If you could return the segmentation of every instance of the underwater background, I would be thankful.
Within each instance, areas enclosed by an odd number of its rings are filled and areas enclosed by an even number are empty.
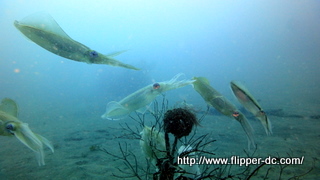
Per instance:
[[[19,106],[19,120],[28,123],[33,131],[47,138],[54,144],[55,150],[53,154],[46,148],[45,166],[39,167],[33,152],[13,137],[0,136],[0,179],[117,179],[111,176],[114,171],[120,174],[115,167],[126,168],[122,162],[102,152],[92,150],[93,145],[100,145],[115,153],[119,152],[118,142],[125,142],[139,156],[143,157],[138,140],[121,138],[123,130],[119,124],[126,123],[133,128],[137,125],[130,117],[117,121],[110,121],[101,118],[109,101],[119,101],[128,95],[152,83],[169,80],[178,73],[184,73],[187,79],[197,76],[206,77],[214,87],[239,108],[242,107],[231,93],[229,82],[233,80],[242,81],[266,111],[282,113],[269,115],[273,128],[273,136],[267,136],[260,122],[249,115],[248,118],[255,131],[255,139],[258,147],[256,156],[277,155],[281,156],[305,157],[304,164],[288,166],[287,178],[313,170],[301,178],[306,179],[314,179],[320,175],[319,159],[320,153],[320,95],[320,2],[315,0],[303,1],[293,0],[221,1],[184,1],[180,0],[170,1],[124,0],[110,1],[58,0],[54,1],[26,0],[2,0],[0,4],[0,37],[1,41],[0,66],[0,99],[7,97],[16,101]],[[101,53],[110,53],[123,50],[129,50],[114,58],[120,61],[142,69],[138,71],[105,65],[87,64],[66,59],[49,52],[27,39],[13,26],[13,22],[36,12],[48,12],[71,38]],[[217,140],[211,145],[217,157],[227,157],[233,155],[245,156],[244,150],[247,146],[247,139],[239,123],[232,119],[215,112],[206,116],[198,129],[200,134],[211,133],[211,138]],[[205,111],[206,103],[191,85],[166,92],[165,96],[171,107],[180,102],[185,102]]]

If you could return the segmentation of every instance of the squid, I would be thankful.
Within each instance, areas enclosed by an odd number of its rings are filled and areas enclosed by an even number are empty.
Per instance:
[[[113,66],[117,66],[121,67],[136,70],[140,70],[133,66],[119,61],[112,58],[117,55],[122,53],[123,51],[107,55],[104,55],[74,40],[66,34],[63,30],[53,18],[49,15],[45,13],[36,13],[26,17],[20,21],[14,21],[14,26],[24,35],[30,40],[45,49],[59,56],[72,60],[80,62],[84,62],[90,64],[105,64]]]
[[[263,110],[260,105],[255,99],[246,87],[241,83],[237,81],[231,81],[230,85],[233,92],[236,97],[241,104],[258,119],[259,119],[263,126],[267,135],[271,135],[272,134],[272,130],[271,123],[265,112]]]
[[[118,120],[123,118],[131,113],[131,112],[136,111],[143,113],[148,109],[148,107],[157,96],[167,91],[174,89],[180,88],[185,86],[190,85],[195,81],[193,80],[188,80],[184,79],[179,81],[178,78],[182,76],[184,74],[180,73],[176,75],[171,79],[172,80],[157,83],[151,84],[129,95],[120,101],[119,102],[113,101],[109,102],[107,105],[106,111],[101,117],[104,119],[114,120]]]
[[[247,136],[248,140],[248,147],[250,150],[251,144],[255,149],[255,144],[254,139],[253,130],[246,117],[228,100],[221,94],[211,86],[208,80],[204,77],[194,77],[195,82],[193,84],[194,89],[200,94],[207,104],[213,107],[218,111],[224,115],[233,118],[238,121],[241,125]]]
[[[21,142],[30,149],[35,152],[36,156],[39,166],[44,165],[45,165],[44,159],[44,155],[43,146],[45,145],[50,148],[52,152],[54,152],[54,148],[50,141],[45,138],[42,136],[33,132],[29,127],[27,123],[24,123],[20,121],[17,117],[18,113],[18,109],[17,105],[14,100],[8,98],[4,98],[1,102],[0,107],[0,135],[5,136],[14,136]]]
[[[187,177],[191,179],[198,179],[195,177],[199,177],[201,175],[201,171],[199,167],[198,163],[196,163],[192,165],[188,164],[178,163],[178,166],[186,172],[187,173],[182,173],[178,175],[184,175],[182,176]],[[178,157],[183,159],[184,158],[186,157],[191,159],[191,158],[195,159],[199,159],[199,158],[196,152],[191,152],[193,149],[194,148],[190,145],[181,145],[179,149],[178,150]],[[185,153],[186,153],[186,155],[182,155]]]
[[[166,148],[164,134],[161,132],[157,131],[154,127],[144,126],[144,127],[140,134],[141,135],[140,144],[141,148],[147,159],[150,163],[156,167],[157,167],[158,159],[161,159],[166,157]]]

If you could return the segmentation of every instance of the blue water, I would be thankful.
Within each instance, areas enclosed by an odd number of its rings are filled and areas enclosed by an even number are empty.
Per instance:
[[[208,1],[124,1],[97,1],[60,0],[52,1],[28,0],[0,1],[0,49],[0,99],[7,97],[15,100],[19,105],[19,118],[27,124],[36,132],[48,138],[57,146],[55,154],[46,157],[46,163],[53,172],[59,172],[64,164],[54,163],[63,160],[68,165],[68,147],[63,140],[74,132],[88,131],[89,138],[91,130],[99,130],[111,126],[116,127],[117,123],[99,118],[105,112],[106,104],[111,101],[118,101],[137,90],[154,82],[170,80],[175,74],[184,73],[187,79],[197,76],[203,76],[209,79],[210,84],[239,107],[228,86],[231,80],[238,80],[244,83],[265,109],[283,109],[287,112],[305,116],[319,115],[320,101],[318,93],[320,92],[320,2],[315,0],[305,1]],[[49,13],[69,36],[92,49],[105,54],[123,50],[129,50],[114,58],[142,69],[138,71],[104,65],[87,64],[65,59],[47,51],[25,38],[13,25],[14,20],[20,20],[29,15],[41,11]],[[0,161],[1,179],[14,179],[21,176],[30,179],[42,177],[37,172],[45,174],[50,170],[45,168],[29,173],[30,169],[38,168],[32,152],[14,138],[1,137],[2,157]],[[309,143],[301,146],[307,149],[312,149],[312,153],[305,152],[306,159],[319,156],[319,132],[319,123],[314,120],[295,119],[296,126],[287,131],[277,127],[292,127],[292,120],[273,117],[274,135],[281,142],[282,132],[290,136],[299,132],[301,140],[304,134],[308,134]],[[191,86],[166,92],[170,104],[183,101],[205,109],[206,103]],[[24,158],[21,154],[9,156],[15,148],[24,153],[29,159],[18,173],[13,171]],[[263,137],[259,137],[258,145],[266,137],[258,121],[251,123]],[[66,173],[66,179],[87,179],[78,174]],[[54,179],[58,174],[51,173],[47,178]],[[98,173],[93,177],[103,179],[103,175]],[[240,128],[239,132],[246,143],[244,134]],[[295,147],[293,145],[281,150],[286,151]],[[304,124],[315,129],[303,129]],[[106,161],[100,168],[108,165]],[[240,148],[247,148],[242,143]],[[301,132],[294,128],[302,128]],[[77,144],[78,149],[82,146]]]

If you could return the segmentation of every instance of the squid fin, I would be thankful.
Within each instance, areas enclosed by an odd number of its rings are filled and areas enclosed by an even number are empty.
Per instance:
[[[204,77],[194,77],[193,79],[197,81],[201,81],[206,84],[209,85],[210,85],[210,83],[208,79]]]
[[[7,113],[15,117],[17,117],[18,113],[18,107],[15,101],[9,98],[4,98],[1,102],[0,107],[0,111],[6,112]]]
[[[106,111],[101,117],[101,118],[111,120],[119,120],[125,118],[130,112],[123,106],[118,102],[114,101],[112,101],[107,104]]]
[[[108,54],[105,55],[108,57],[113,57],[123,53],[129,50],[121,50],[123,51],[119,51]]]
[[[47,13],[42,12],[38,12],[30,15],[24,18],[20,21],[15,21],[14,23],[19,30],[20,28],[19,24],[20,25],[27,26],[47,32],[58,35],[65,38],[70,38],[59,25],[52,17],[52,16]]]

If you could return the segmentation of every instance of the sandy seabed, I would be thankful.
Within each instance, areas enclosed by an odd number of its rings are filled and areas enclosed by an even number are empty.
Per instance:
[[[139,140],[124,138],[125,131],[121,129],[119,124],[127,123],[129,127],[137,127],[138,123],[129,118],[119,121],[109,121],[98,118],[89,120],[86,118],[56,116],[59,118],[51,117],[47,117],[45,123],[34,126],[30,126],[32,130],[42,135],[52,141],[56,150],[52,154],[48,148],[45,149],[45,159],[46,165],[39,167],[36,161],[34,153],[17,140],[15,137],[1,137],[0,147],[0,152],[2,156],[0,160],[0,179],[5,180],[19,180],[24,179],[28,180],[41,179],[55,180],[64,179],[74,180],[79,179],[138,179],[136,178],[117,178],[111,175],[116,174],[122,176],[127,176],[123,173],[119,172],[120,169],[126,172],[131,172],[128,168],[122,161],[103,152],[93,149],[98,145],[117,155],[120,155],[119,144],[126,145],[138,158],[138,163],[141,163],[141,167],[145,166],[145,160],[139,145]],[[273,136],[267,136],[261,124],[256,120],[249,118],[251,124],[255,130],[255,140],[257,144],[257,149],[253,156],[258,157],[276,156],[279,157],[300,157],[304,156],[304,161],[302,165],[291,165],[284,169],[281,177],[285,179],[306,173],[313,168],[313,170],[300,179],[315,179],[320,176],[319,158],[320,154],[320,135],[319,131],[320,123],[319,119],[305,118],[291,118],[270,116],[273,127]],[[247,157],[244,151],[247,147],[247,139],[239,123],[232,119],[218,115],[207,115],[201,123],[202,126],[197,128],[197,134],[200,135],[210,133],[210,139],[215,139],[216,141],[208,145],[207,150],[214,152],[215,156],[209,157],[229,157],[234,156]],[[279,175],[279,166],[274,166],[269,172],[270,179],[278,179]],[[259,179],[265,175],[267,171],[271,166],[266,164],[253,179]],[[240,172],[245,167],[233,166],[231,173],[234,174]],[[70,121],[70,119],[77,119],[78,124],[71,124],[76,120]],[[146,121],[152,122],[154,118],[150,117]]]

